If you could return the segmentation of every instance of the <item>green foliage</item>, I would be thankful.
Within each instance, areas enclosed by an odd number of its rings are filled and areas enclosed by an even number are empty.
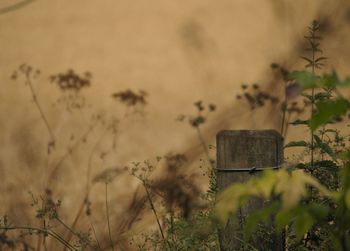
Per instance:
[[[329,122],[331,118],[338,117],[346,114],[346,113],[350,107],[350,103],[346,100],[342,98],[341,98],[334,100],[324,101],[316,103],[317,113],[311,118],[310,123],[310,127],[312,131],[314,131],[321,126],[328,123]]]
[[[329,145],[329,144],[326,143],[322,141],[320,137],[317,135],[313,135],[314,138],[316,142],[315,147],[316,147],[320,148],[323,152],[327,153],[334,161],[337,161],[337,157],[333,150],[332,149]]]
[[[239,208],[242,205],[247,201],[248,197],[253,197],[251,196],[266,198],[277,197],[281,197],[281,207],[283,210],[287,210],[295,208],[299,202],[307,193],[307,187],[312,186],[315,188],[324,196],[328,198],[333,198],[334,195],[314,178],[301,170],[295,170],[290,172],[284,168],[274,172],[270,170],[264,172],[261,177],[250,179],[246,184],[238,183],[231,186],[220,194],[217,199],[216,208],[216,213],[218,218],[222,224],[225,224],[230,217],[231,214],[236,212]]]
[[[306,67],[312,71],[294,71],[285,78],[299,86],[306,103],[311,103],[311,116],[307,119],[298,118],[289,124],[296,126],[308,125],[310,134],[310,140],[303,139],[290,142],[284,148],[297,147],[304,148],[310,155],[310,161],[302,161],[282,168],[277,171],[266,171],[259,177],[254,177],[244,184],[234,184],[221,193],[218,197],[215,211],[219,220],[223,225],[244,204],[252,197],[260,197],[274,202],[250,215],[246,221],[245,230],[245,235],[249,236],[258,227],[260,222],[266,222],[273,217],[276,230],[286,232],[288,250],[350,250],[350,151],[347,145],[349,136],[334,128],[336,121],[341,121],[350,108],[350,102],[340,92],[338,88],[350,86],[350,77],[341,80],[334,70],[329,74],[316,75],[315,70],[321,68],[326,57],[316,55],[322,52],[319,47],[321,37],[316,34],[320,26],[316,21],[309,28],[309,35],[305,37],[310,45],[307,49],[313,55],[309,57],[302,57],[307,63]],[[332,123],[332,128],[327,127]]]

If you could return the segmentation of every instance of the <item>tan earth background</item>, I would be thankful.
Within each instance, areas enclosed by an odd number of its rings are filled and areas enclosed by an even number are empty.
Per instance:
[[[14,224],[36,224],[35,211],[31,206],[31,197],[28,191],[39,197],[49,186],[54,197],[62,200],[61,216],[69,225],[75,218],[85,197],[87,180],[90,184],[95,176],[111,167],[118,175],[109,185],[109,198],[113,236],[120,236],[117,226],[127,215],[127,210],[139,186],[139,181],[123,170],[134,162],[148,160],[154,163],[157,156],[179,153],[186,155],[187,163],[179,172],[191,177],[204,191],[209,181],[199,166],[204,155],[196,130],[187,122],[188,116],[196,116],[194,102],[201,100],[206,104],[216,104],[216,110],[208,115],[206,123],[200,127],[206,143],[215,145],[215,134],[222,129],[280,129],[281,114],[279,106],[269,104],[262,108],[252,111],[244,100],[237,100],[236,95],[242,92],[241,83],[258,83],[260,88],[275,96],[282,96],[284,83],[270,67],[271,63],[278,63],[290,70],[301,69],[305,63],[298,57],[304,53],[301,49],[304,44],[303,38],[311,21],[316,18],[321,22],[323,39],[321,47],[328,59],[324,70],[336,69],[340,76],[350,75],[350,5],[348,1],[294,0],[150,0],[146,1],[118,0],[89,1],[85,0],[27,1],[25,5],[13,10],[7,8],[22,1],[16,0],[0,0],[1,87],[0,96],[0,215],[7,214]],[[61,91],[55,83],[50,83],[50,75],[66,72],[70,69],[81,75],[87,71],[92,74],[91,86],[80,91],[77,96],[84,102],[81,108],[67,109],[67,101],[61,101],[70,93]],[[104,183],[93,183],[90,195],[92,217],[81,216],[76,228],[89,228],[92,221],[102,242],[108,237],[104,209]],[[55,139],[55,146],[48,155],[47,149],[50,135],[32,97],[30,88],[20,74],[16,80],[10,77],[21,64],[27,64],[40,71],[40,75],[32,80],[32,85]],[[129,89],[137,93],[141,90],[147,92],[146,105],[141,107],[129,107],[113,98],[111,94]],[[155,220],[146,213],[131,227],[133,235],[139,234],[155,227]],[[302,135],[304,130],[287,135],[286,141]],[[47,180],[58,162],[59,166],[55,179]],[[114,133],[108,126],[114,120],[119,120]],[[96,123],[91,119],[98,116],[106,123]],[[178,121],[179,115],[185,115],[185,122]],[[163,163],[157,167],[157,172],[162,173]],[[215,157],[215,147],[209,152]],[[51,250],[55,250],[55,243],[51,243]],[[91,175],[86,176],[90,167]]]

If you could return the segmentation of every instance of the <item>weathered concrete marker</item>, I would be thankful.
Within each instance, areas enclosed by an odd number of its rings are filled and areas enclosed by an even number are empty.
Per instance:
[[[265,168],[272,168],[277,169],[281,166],[283,159],[283,140],[279,133],[273,130],[240,130],[236,131],[222,131],[217,134],[217,182],[219,191],[223,190],[234,183],[238,182],[243,183],[254,175],[259,175],[260,171]],[[242,241],[243,237],[242,233],[244,220],[251,212],[264,207],[269,202],[253,198],[246,205],[239,210],[238,216],[229,221],[225,228],[219,230],[219,238],[222,251],[237,250],[252,250],[247,245],[245,249]],[[260,250],[283,250],[284,243],[282,235],[277,235],[270,224],[267,229],[263,230],[263,234],[253,234],[250,244]]]

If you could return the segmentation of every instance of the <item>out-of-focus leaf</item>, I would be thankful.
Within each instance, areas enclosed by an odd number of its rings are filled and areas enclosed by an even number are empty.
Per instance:
[[[338,171],[338,167],[337,163],[330,160],[321,160],[323,161],[318,161],[314,162],[314,166],[315,168],[319,168],[324,169],[328,171],[333,172],[333,173]]]
[[[253,182],[255,183],[251,184],[256,187],[257,190],[258,188],[259,195],[265,198],[270,198],[268,197],[272,194],[276,181],[276,177],[275,172],[271,170],[266,170],[268,171],[264,171],[262,175],[261,180],[258,179]]]
[[[349,210],[350,208],[350,189],[348,189],[345,194],[345,201],[346,205],[348,208]]]
[[[220,193],[217,197],[216,208],[216,215],[218,219],[222,224],[226,224],[226,223],[230,216],[231,215],[235,213],[241,204],[241,197],[245,195],[246,194],[250,194],[248,190],[252,189],[248,186],[250,182],[249,182],[245,184],[240,184],[238,183],[231,186],[225,190]]]
[[[336,100],[325,101],[319,102],[316,105],[317,109],[317,113],[311,118],[310,123],[310,127],[312,131],[314,131],[320,126],[327,123],[333,117],[345,115],[350,106],[349,102],[344,99],[340,98]]]
[[[283,210],[288,210],[294,208],[305,195],[307,191],[306,186],[312,186],[318,190],[320,194],[326,197],[333,197],[332,193],[318,182],[317,179],[306,173],[302,170],[295,170],[290,173],[285,169],[280,169],[276,171],[269,170],[264,172],[261,177],[252,178],[247,182],[243,184],[241,183],[237,183],[231,186],[219,194],[217,198],[216,209],[216,215],[219,221],[223,224],[225,224],[231,215],[236,212],[241,205],[246,202],[249,197],[255,196],[268,198],[273,195],[277,195],[281,197],[282,205]]]
[[[307,89],[314,88],[318,87],[318,77],[316,76],[310,72],[306,71],[295,71],[288,75],[288,80],[296,80],[299,85],[304,89]]]
[[[308,145],[309,144],[305,141],[292,141],[290,142],[284,146],[285,148],[292,147],[307,147]]]
[[[239,183],[234,184],[223,191],[217,196],[216,209],[216,214],[218,218],[221,223],[226,223],[230,215],[236,212],[239,207],[245,202],[246,202],[249,197],[254,196],[258,196],[268,198],[271,196],[273,189],[276,183],[277,176],[276,176],[274,171],[268,170],[263,172],[262,176],[258,178],[252,178],[247,182],[243,184]]]
[[[279,209],[280,206],[278,202],[277,201],[269,205],[269,206],[257,211],[252,214],[247,218],[244,230],[245,236],[250,236],[257,226],[258,223],[261,222],[266,222],[270,219],[269,215],[270,217],[275,211]]]
[[[306,206],[306,210],[307,210],[319,220],[323,220],[329,215],[330,209],[328,206],[316,203],[311,203],[313,204],[309,204]]]
[[[331,88],[335,88],[338,84],[339,86],[339,79],[336,72],[333,69],[332,73],[328,74],[324,74],[320,81],[320,85],[323,87]]]
[[[350,86],[350,79],[349,77],[343,80],[340,80],[336,72],[333,70],[332,72],[328,74],[324,74],[322,78],[320,80],[320,86],[324,87],[329,88],[343,87]]]
[[[308,231],[313,225],[315,222],[315,220],[313,216],[306,210],[302,209],[303,210],[298,210],[297,219],[296,217],[295,224],[295,230],[297,239],[299,239],[300,240]]]
[[[306,169],[307,167],[307,165],[303,163],[299,163],[293,168],[298,169]]]
[[[344,151],[343,151],[338,154],[338,156],[341,160],[346,161],[350,160],[350,151],[348,150]]]
[[[276,225],[277,231],[282,231],[285,226],[290,222],[294,215],[293,214],[291,210],[280,210],[276,215]]]
[[[296,170],[290,173],[284,170],[284,172],[280,171],[276,173],[278,181],[275,188],[275,192],[281,195],[283,206],[286,209],[294,207],[306,193],[306,185],[310,185],[316,188],[322,195],[327,196],[332,196],[332,194],[323,186],[317,181],[317,179],[307,174],[302,170]]]
[[[287,80],[295,80],[303,89],[322,88],[327,88],[332,89],[338,87],[350,86],[350,77],[347,78],[343,80],[340,80],[336,72],[334,70],[330,73],[324,75],[320,77],[307,71],[295,71],[288,75]],[[321,63],[317,63],[314,65],[318,66],[322,65]]]

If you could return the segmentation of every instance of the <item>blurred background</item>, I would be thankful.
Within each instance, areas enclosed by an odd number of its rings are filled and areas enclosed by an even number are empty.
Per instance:
[[[193,176],[200,187],[205,188],[208,182],[199,166],[203,153],[201,141],[215,145],[215,134],[221,130],[248,129],[281,129],[281,106],[271,102],[258,109],[252,109],[244,99],[236,97],[242,93],[242,84],[250,86],[255,83],[265,92],[274,97],[282,98],[285,83],[279,73],[270,66],[274,63],[290,71],[303,68],[305,62],[299,58],[304,54],[304,36],[311,21],[316,19],[321,23],[323,40],[321,47],[328,59],[323,71],[335,69],[342,76],[349,75],[350,32],[350,4],[344,0],[331,1],[271,0],[260,1],[232,0],[211,1],[207,0],[170,1],[166,0],[131,1],[123,0],[77,1],[36,1],[0,0],[0,38],[1,42],[0,141],[0,215],[7,214],[20,223],[35,222],[29,191],[36,195],[44,194],[48,186],[54,195],[62,200],[62,214],[67,222],[72,222],[80,207],[88,186],[92,185],[90,198],[94,225],[101,236],[106,232],[104,216],[100,214],[104,205],[104,185],[91,181],[110,167],[121,171],[109,186],[112,223],[116,226],[133,197],[139,181],[123,170],[134,162],[149,160],[171,153],[184,153],[188,161],[181,171],[184,175]],[[77,90],[64,90],[57,79],[65,74],[85,76],[91,85]],[[213,111],[207,114],[205,123],[201,125],[202,140],[189,120],[197,115],[196,101],[201,101],[204,106],[215,105]],[[123,102],[119,94],[127,89],[144,101],[133,105]],[[32,74],[29,83],[19,68],[22,64],[30,65],[37,74]],[[154,220],[144,217],[138,232],[154,224]],[[287,140],[302,136],[303,131],[285,135]],[[44,122],[37,105],[39,104],[48,126]],[[208,154],[215,156],[215,146]],[[35,92],[36,103],[32,100]],[[48,147],[49,141],[55,144]]]

